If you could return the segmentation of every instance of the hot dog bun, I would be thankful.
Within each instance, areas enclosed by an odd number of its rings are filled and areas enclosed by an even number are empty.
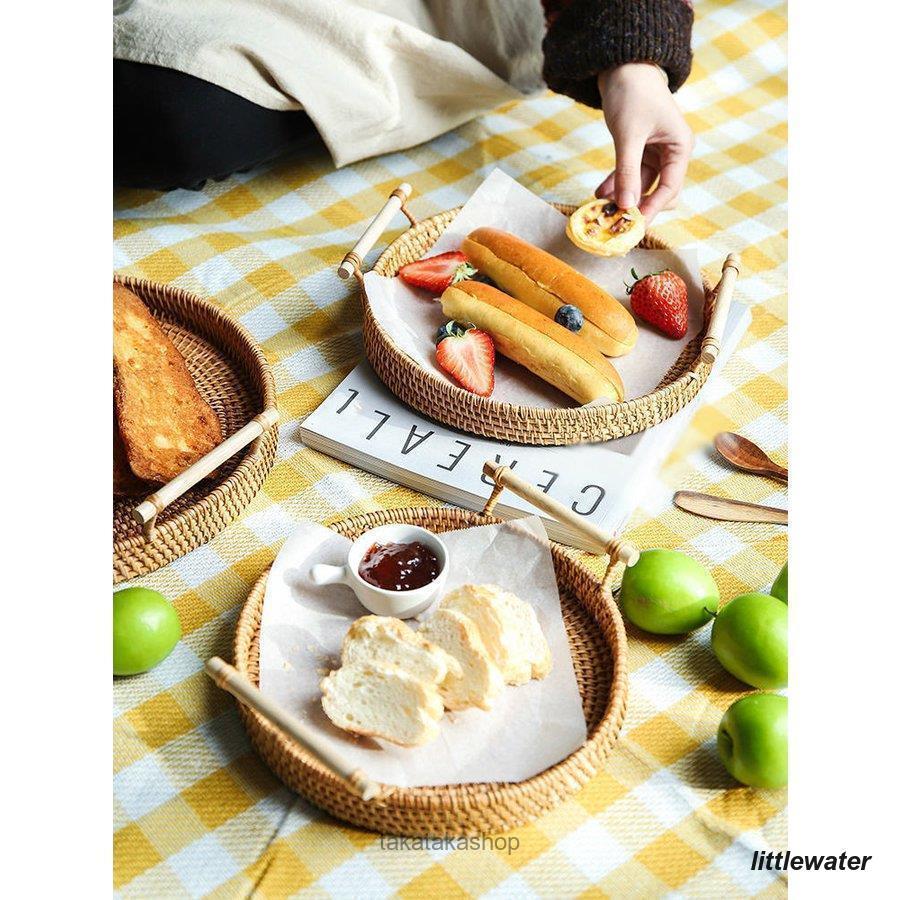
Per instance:
[[[529,306],[488,285],[473,281],[463,281],[447,288],[441,298],[442,310],[448,318],[471,323],[492,335],[497,351],[528,369],[582,404],[602,398],[620,401],[624,398],[624,388],[620,377],[610,362],[583,339]]]
[[[552,255],[507,232],[489,227],[481,227],[471,232],[463,242],[461,248],[467,259],[479,270],[491,278],[500,288],[552,320],[561,305],[571,304],[581,308],[586,323],[578,334],[600,353],[612,357],[624,355],[634,347],[638,334],[636,323],[628,310],[611,295],[586,277]]]

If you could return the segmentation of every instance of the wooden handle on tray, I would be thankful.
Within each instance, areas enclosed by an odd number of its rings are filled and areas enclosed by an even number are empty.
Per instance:
[[[556,520],[578,531],[601,551],[609,554],[612,566],[616,561],[622,561],[628,566],[634,565],[639,557],[639,551],[631,544],[606,532],[577,514],[533,485],[516,475],[509,467],[501,465],[493,461],[486,461],[483,467],[483,473],[493,480],[495,488],[485,508],[485,513],[489,514],[503,488],[507,488]]]
[[[331,747],[307,726],[260,691],[234,667],[218,657],[212,657],[205,663],[205,670],[216,685],[229,693],[245,705],[253,709],[310,752],[337,775],[346,781],[367,801],[377,798],[381,792],[378,784],[370,780],[362,770],[353,766],[338,752]]]
[[[700,355],[702,362],[710,364],[714,363],[721,349],[721,341],[729,311],[737,277],[740,272],[740,258],[738,254],[732,252],[726,259],[723,265],[721,278],[715,290],[716,299],[706,335],[702,342]]]
[[[145,527],[145,535],[150,537],[156,517],[169,505],[239,451],[251,443],[278,422],[279,415],[277,409],[270,408],[265,410],[176,477],[156,491],[134,509],[133,514],[136,520]]]
[[[346,279],[353,275],[361,277],[362,260],[372,248],[383,233],[389,222],[398,210],[402,210],[413,227],[418,223],[405,206],[412,190],[411,185],[407,183],[402,183],[391,193],[386,203],[370,223],[354,246],[345,256],[338,268],[338,274],[342,279]]]

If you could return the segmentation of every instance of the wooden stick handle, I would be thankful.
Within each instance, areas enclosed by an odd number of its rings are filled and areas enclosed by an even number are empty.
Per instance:
[[[716,299],[715,304],[706,334],[702,342],[700,355],[703,362],[710,364],[714,363],[721,349],[721,342],[733,295],[736,280],[740,270],[740,258],[738,254],[732,252],[726,259],[723,265],[721,278],[716,288]]]
[[[362,770],[354,766],[310,728],[261,692],[235,668],[218,657],[212,657],[205,663],[205,670],[217,686],[225,690],[245,705],[253,709],[310,752],[337,775],[346,781],[367,801],[377,798],[381,792],[378,784],[370,780]]]
[[[640,555],[636,547],[606,532],[577,514],[533,485],[516,475],[509,467],[501,465],[493,461],[487,461],[483,467],[483,473],[493,480],[497,487],[489,502],[486,512],[494,505],[501,488],[507,488],[556,520],[567,525],[576,530],[601,551],[609,554],[612,564],[621,560],[628,566],[635,565]]]
[[[149,525],[171,503],[229,459],[236,453],[251,443],[276,423],[279,417],[278,411],[274,407],[265,410],[244,426],[169,482],[160,488],[133,510],[134,517],[142,525]]]
[[[785,467],[773,462],[771,469],[769,469],[767,473],[774,478],[782,481],[786,483],[788,482],[788,469]]]
[[[690,491],[677,491],[673,499],[675,505],[684,510],[708,518],[723,521],[788,525],[788,512],[783,509]]]
[[[407,183],[402,183],[392,192],[384,206],[375,216],[351,250],[347,253],[338,268],[338,274],[342,279],[346,279],[355,274],[359,278],[361,274],[362,261],[381,236],[389,223],[398,210],[403,210],[413,227],[417,224],[416,219],[411,215],[406,207],[406,203],[412,191],[411,185]]]

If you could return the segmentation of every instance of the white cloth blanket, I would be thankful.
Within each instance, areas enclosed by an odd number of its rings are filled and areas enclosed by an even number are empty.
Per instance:
[[[539,0],[309,0],[119,0],[114,7],[114,57],[179,70],[220,86],[268,109],[307,111],[339,167],[364,158],[410,147],[429,139],[502,104],[540,86],[542,15]]]

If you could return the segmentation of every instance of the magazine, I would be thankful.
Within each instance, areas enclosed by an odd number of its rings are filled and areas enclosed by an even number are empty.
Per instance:
[[[485,461],[492,460],[514,469],[516,473],[590,521],[610,532],[620,532],[637,506],[649,481],[656,473],[701,401],[706,385],[693,402],[670,419],[646,431],[613,441],[562,446],[530,446],[471,435],[432,421],[396,399],[365,362],[356,367],[301,425],[301,438],[307,446],[376,475],[447,502],[473,511],[482,509],[493,485],[481,471]],[[750,312],[742,303],[732,303],[718,361],[710,379],[715,379],[749,325]],[[533,505],[505,490],[495,510],[502,518],[541,513]],[[543,518],[552,539],[583,549],[591,549],[565,525]]]

